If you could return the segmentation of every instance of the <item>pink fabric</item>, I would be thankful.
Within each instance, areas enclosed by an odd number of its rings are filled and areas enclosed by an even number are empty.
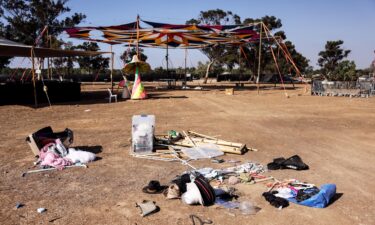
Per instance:
[[[54,143],[49,143],[40,150],[39,155],[39,161],[41,161],[41,165],[44,166],[51,166],[60,170],[64,169],[65,165],[66,166],[72,165],[72,162],[67,159],[62,158],[58,155],[52,152],[48,151],[48,149],[49,147],[54,145]]]

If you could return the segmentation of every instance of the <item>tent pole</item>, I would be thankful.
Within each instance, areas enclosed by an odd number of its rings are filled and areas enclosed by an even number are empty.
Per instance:
[[[240,44],[239,47],[239,60],[238,58],[239,62],[239,83],[240,85],[239,86],[241,87],[241,80],[242,76],[241,67],[241,53]]]
[[[166,63],[167,77],[170,78],[169,75],[169,64],[168,60],[169,62],[168,47],[168,34],[167,36],[167,40],[166,55]]]
[[[185,58],[184,62],[185,66],[185,70],[184,73],[185,71],[184,82],[184,86],[186,86],[187,80],[187,48],[185,48]]]
[[[137,17],[136,23],[137,29],[137,41],[136,48],[137,56],[139,59],[139,34],[140,36],[139,31],[139,22],[140,18],[138,14]]]
[[[262,34],[263,22],[261,22],[260,25],[260,35],[259,50],[258,66],[257,79],[256,81],[257,85],[257,92],[259,96],[259,81],[260,77],[261,63],[261,52],[262,38]]]
[[[33,84],[34,96],[34,100],[35,108],[39,107],[38,106],[37,99],[36,90],[35,75],[35,67],[34,63],[35,65],[34,52],[34,47],[32,47],[31,50],[32,66],[32,76]]]
[[[114,87],[113,82],[113,75],[114,59],[114,53],[112,47],[114,45],[110,45],[111,57],[111,69],[110,73],[111,85],[111,90],[113,93],[113,85]]]

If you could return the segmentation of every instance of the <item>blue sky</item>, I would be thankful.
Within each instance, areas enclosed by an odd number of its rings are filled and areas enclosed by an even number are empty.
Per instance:
[[[336,40],[340,39],[344,41],[344,48],[352,50],[349,59],[355,61],[358,68],[367,68],[374,58],[375,42],[375,0],[294,0],[269,0],[265,1],[245,0],[194,0],[186,1],[148,0],[70,0],[68,4],[72,11],[86,14],[87,18],[81,25],[112,25],[134,22],[138,13],[142,19],[158,22],[173,23],[183,23],[187,20],[198,16],[200,11],[215,9],[229,10],[239,15],[241,19],[248,18],[259,18],[266,15],[273,15],[282,20],[284,30],[288,39],[294,43],[297,50],[310,60],[310,65],[317,67],[317,60],[319,51],[323,50],[327,40]],[[148,61],[152,67],[165,65],[165,50],[159,49],[144,49],[149,58]],[[184,50],[170,50],[170,58],[174,67],[183,66],[184,58]],[[197,50],[188,50],[188,66],[196,65],[198,61],[207,61],[206,57]],[[120,68],[119,55],[126,47],[116,46],[115,50],[117,57],[115,68]],[[109,45],[101,45],[102,50],[109,50]],[[63,36],[65,40],[73,40]],[[73,41],[78,44],[81,41]]]

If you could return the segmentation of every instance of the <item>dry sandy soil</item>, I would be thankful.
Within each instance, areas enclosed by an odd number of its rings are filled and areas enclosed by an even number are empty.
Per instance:
[[[125,101],[109,104],[104,99],[106,86],[85,85],[82,102],[56,105],[34,109],[29,106],[0,106],[0,224],[192,224],[188,215],[195,214],[205,219],[210,219],[216,224],[375,224],[375,177],[375,98],[361,99],[338,97],[319,97],[302,94],[304,89],[288,90],[290,98],[286,98],[282,90],[269,88],[261,89],[260,94],[250,87],[235,92],[234,96],[225,95],[222,87],[206,91],[190,90],[176,90],[172,91],[149,89],[152,99],[141,101]],[[325,209],[316,209],[293,204],[282,210],[278,210],[265,201],[261,195],[267,188],[263,184],[234,186],[242,192],[240,200],[251,200],[261,209],[256,215],[246,216],[237,211],[231,211],[213,206],[209,207],[184,205],[180,200],[167,200],[161,195],[147,195],[140,190],[152,179],[160,180],[165,185],[175,176],[189,168],[177,162],[163,162],[132,158],[129,154],[129,140],[131,127],[131,117],[135,114],[155,114],[157,121],[156,134],[165,134],[169,130],[192,130],[210,135],[219,135],[222,139],[244,143],[259,150],[241,155],[225,155],[223,159],[249,160],[266,164],[274,158],[282,156],[287,157],[297,154],[310,166],[310,170],[304,171],[285,170],[268,172],[268,174],[281,179],[294,178],[319,185],[326,183],[336,183],[339,198]],[[97,154],[101,159],[89,164],[89,169],[75,168],[29,175],[21,177],[22,172],[32,168],[34,158],[25,140],[26,135],[50,124],[57,131],[69,128],[74,131],[75,139],[74,146],[88,146],[93,150],[103,149]],[[154,200],[161,209],[158,213],[142,218],[134,204],[144,199]],[[207,160],[191,162],[198,167],[228,167],[228,164],[214,164]],[[35,212],[38,207],[45,207],[48,211],[42,214]],[[15,210],[17,201],[26,205]]]

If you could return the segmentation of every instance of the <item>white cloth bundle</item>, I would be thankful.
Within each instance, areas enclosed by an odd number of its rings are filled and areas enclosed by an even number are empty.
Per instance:
[[[73,148],[69,148],[68,151],[69,153],[63,158],[69,159],[73,164],[78,163],[86,164],[87,163],[91,161],[95,160],[96,156],[94,153],[80,150],[77,150]]]
[[[195,204],[199,204],[203,205],[203,200],[200,192],[197,186],[194,182],[190,182],[192,183],[186,183],[187,189],[187,191],[181,196],[181,200],[186,204],[192,205]]]

